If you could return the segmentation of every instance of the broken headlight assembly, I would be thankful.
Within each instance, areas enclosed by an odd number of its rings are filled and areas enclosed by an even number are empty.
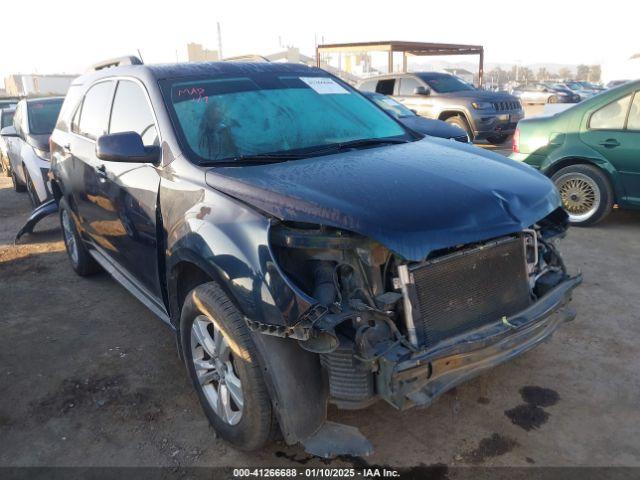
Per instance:
[[[416,360],[430,357],[460,342],[467,345],[483,337],[483,331],[492,329],[493,334],[505,335],[518,326],[508,323],[513,315],[519,316],[568,279],[566,269],[553,242],[566,231],[566,214],[560,209],[528,229],[501,237],[433,252],[422,262],[408,262],[377,242],[352,232],[323,226],[289,222],[273,223],[270,233],[271,248],[276,262],[294,289],[307,298],[312,307],[298,319],[306,334],[294,336],[303,348],[319,354],[321,363],[327,371],[332,402],[343,408],[363,408],[380,396],[399,408],[404,408],[405,402],[401,400],[410,389],[407,385],[423,385],[438,374],[431,361]],[[401,370],[412,365],[406,386],[394,383]]]
[[[390,320],[397,320],[395,309],[402,296],[394,287],[393,280],[396,258],[387,248],[372,240],[355,233],[329,227],[298,223],[281,223],[271,227],[271,245],[279,266],[294,285],[315,302],[311,320],[316,331],[330,332],[337,339],[342,329],[347,334],[353,334],[364,322],[375,323],[370,316],[383,316],[383,324]],[[337,345],[336,341],[321,350],[334,349]],[[312,342],[302,346],[313,350]]]

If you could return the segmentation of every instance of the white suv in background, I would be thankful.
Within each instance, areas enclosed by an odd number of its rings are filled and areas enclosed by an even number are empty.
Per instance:
[[[15,110],[13,125],[2,129],[2,137],[13,137],[12,141],[8,143],[7,154],[9,158],[15,191],[24,191],[25,187],[34,206],[37,206],[52,197],[48,184],[47,178],[50,166],[49,147],[49,138],[55,126],[56,121],[63,102],[63,97],[48,97],[50,98],[24,99],[19,102]]]
[[[11,138],[0,136],[0,168],[6,176],[10,176],[11,171],[7,154],[7,144],[10,143]],[[0,129],[13,125],[13,116],[15,112],[15,107],[2,107],[0,104]]]

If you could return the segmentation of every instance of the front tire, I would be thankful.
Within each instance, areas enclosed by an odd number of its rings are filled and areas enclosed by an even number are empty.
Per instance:
[[[197,287],[189,293],[182,309],[180,327],[180,340],[186,367],[203,409],[211,424],[219,436],[240,449],[249,451],[259,449],[272,439],[277,430],[275,416],[263,376],[257,350],[244,319],[222,289],[216,283],[212,282]]]
[[[444,121],[449,124],[454,125],[464,130],[467,134],[471,142],[475,139],[472,131],[468,123],[465,118],[459,115],[453,115]]]
[[[23,166],[23,170],[26,183],[26,188],[28,195],[33,207],[36,208],[41,204],[34,185],[27,168]]]
[[[21,184],[17,177],[15,173],[15,171],[11,170],[11,178],[12,184],[14,191],[18,192],[20,193],[25,192],[26,188],[25,186]]]
[[[550,96],[547,101],[547,103],[552,104],[558,103],[558,97],[556,96]]]
[[[563,206],[569,215],[570,222],[576,226],[586,226],[595,224],[601,221],[611,212],[614,201],[613,189],[606,175],[594,165],[577,164],[565,167],[556,172],[551,178],[558,189],[562,200]]]
[[[90,254],[87,248],[79,236],[76,225],[74,220],[75,216],[69,207],[65,199],[60,199],[59,204],[59,212],[64,242],[67,253],[73,269],[79,276],[88,276],[96,273],[100,270],[100,266]]]

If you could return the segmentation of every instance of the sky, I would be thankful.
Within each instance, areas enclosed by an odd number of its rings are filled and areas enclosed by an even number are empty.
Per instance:
[[[210,49],[217,49],[216,22],[221,23],[223,55],[230,56],[252,53],[267,54],[283,50],[282,46],[291,45],[299,47],[302,53],[313,54],[316,41],[329,43],[381,40],[401,40],[484,45],[486,63],[519,63],[523,65],[538,63],[595,64],[640,51],[638,36],[640,2],[613,0],[596,3],[554,0],[481,2],[465,0],[431,2],[427,0],[395,2],[332,0],[212,1],[192,0],[156,1],[116,0],[95,2],[90,0],[4,0],[2,7],[2,45],[0,49],[0,79],[11,73],[81,73],[92,63],[113,57],[141,52],[145,63],[186,61],[186,43],[197,42]]]

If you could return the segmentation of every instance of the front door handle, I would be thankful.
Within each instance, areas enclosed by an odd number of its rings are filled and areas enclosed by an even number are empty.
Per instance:
[[[620,142],[615,139],[611,138],[612,139],[608,139],[601,143],[599,144],[602,146],[606,148],[614,148],[620,146]]]

